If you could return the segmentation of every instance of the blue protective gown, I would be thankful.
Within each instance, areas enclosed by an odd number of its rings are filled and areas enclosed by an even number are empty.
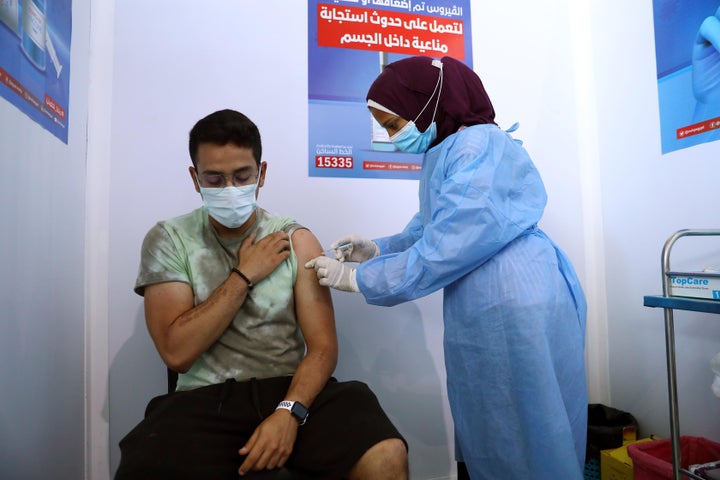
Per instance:
[[[401,233],[375,240],[382,255],[357,266],[358,287],[369,304],[388,306],[415,299],[444,288],[444,347],[449,401],[455,425],[457,459],[466,463],[472,479],[534,479],[571,480],[583,478],[587,421],[587,396],[584,363],[586,303],[579,281],[566,255],[537,227],[546,203],[546,194],[541,178],[521,143],[494,125],[476,125],[452,135],[426,153],[420,183],[420,210]]]

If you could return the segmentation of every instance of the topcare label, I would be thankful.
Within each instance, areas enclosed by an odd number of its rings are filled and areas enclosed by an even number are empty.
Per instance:
[[[720,300],[720,276],[706,276],[684,275],[670,276],[670,294],[676,296]]]

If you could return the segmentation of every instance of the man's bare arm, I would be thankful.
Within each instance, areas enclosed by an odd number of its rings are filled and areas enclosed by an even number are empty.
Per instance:
[[[300,267],[306,262],[322,253],[322,246],[309,230],[298,230],[293,237],[299,264],[295,293],[295,297],[297,318],[307,345],[307,353],[297,370],[286,396],[290,400],[296,400],[309,407],[327,382],[336,367],[338,355],[338,346],[333,305],[330,289],[320,285],[314,271]]]
[[[307,345],[307,353],[297,369],[285,398],[294,401],[299,401],[308,408],[327,382],[336,366],[338,353],[337,339],[331,294],[328,288],[320,286],[313,270],[299,268],[294,292],[297,318]],[[283,465],[291,453],[297,433],[298,422],[286,409],[277,410],[260,425],[239,453],[247,456],[240,468],[240,472],[279,467]],[[293,233],[292,239],[299,266],[322,253],[322,247],[313,234],[306,230],[299,230]],[[312,423],[312,415],[307,421]]]

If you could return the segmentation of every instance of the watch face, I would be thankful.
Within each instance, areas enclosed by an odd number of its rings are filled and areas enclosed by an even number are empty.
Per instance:
[[[290,412],[303,424],[307,418],[308,414],[307,408],[299,402],[295,401]]]

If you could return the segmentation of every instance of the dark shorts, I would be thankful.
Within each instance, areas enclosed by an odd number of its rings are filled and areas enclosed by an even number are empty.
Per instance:
[[[121,459],[115,480],[201,479],[206,480],[239,479],[238,469],[244,459],[238,452],[262,420],[273,412],[288,390],[291,376],[238,382],[232,381],[188,391],[176,392],[154,398],[148,403],[144,420],[120,441]],[[344,477],[369,448],[383,440],[402,437],[383,411],[372,391],[362,381],[338,382],[332,379],[310,405],[307,423],[299,427],[292,455],[285,466],[302,471],[313,478],[339,479]]]

